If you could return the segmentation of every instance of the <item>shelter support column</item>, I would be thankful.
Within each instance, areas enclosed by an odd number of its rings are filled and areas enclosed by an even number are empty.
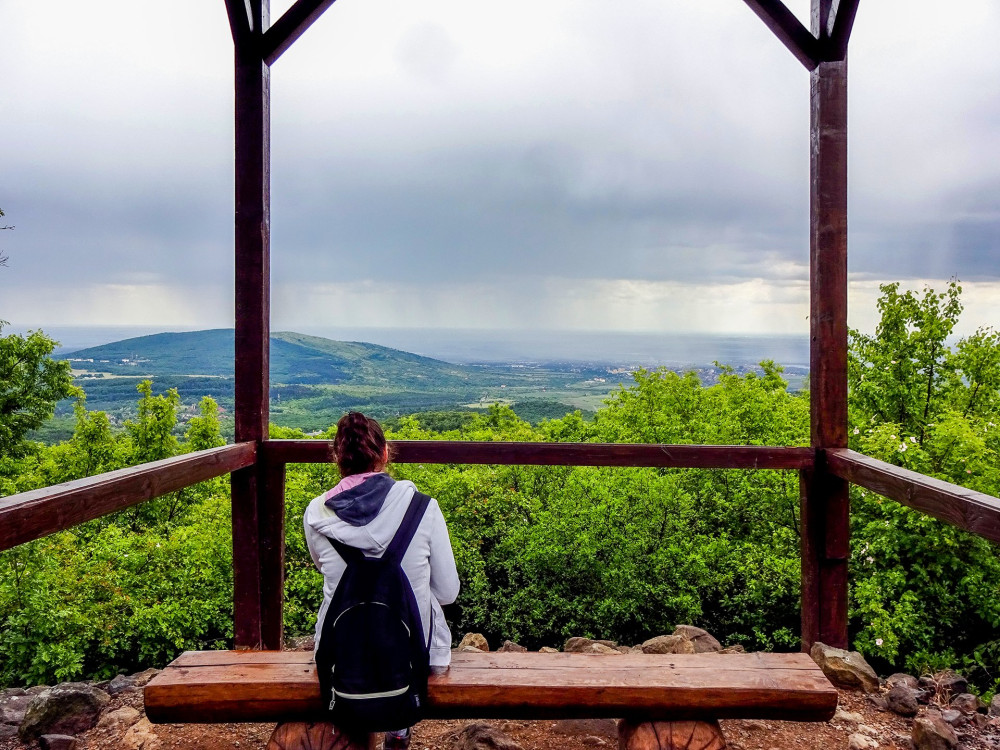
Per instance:
[[[847,447],[847,61],[821,62],[811,73],[811,139],[810,317],[811,445],[817,450],[815,467],[801,474],[802,580],[802,647],[807,651],[816,640],[841,648],[847,647],[847,596],[849,545],[849,500],[847,483],[827,471],[824,449]],[[813,0],[813,32],[823,37],[829,27],[830,0]]]
[[[233,25],[235,60],[235,435],[237,442],[252,441],[261,449],[268,436],[269,408],[269,379],[270,105],[270,71],[261,54],[261,38],[269,23],[269,0],[249,0],[245,3],[227,0]],[[257,465],[232,473],[235,642],[238,648],[280,648],[282,631],[281,597],[283,569],[283,468],[269,465],[267,452],[259,449]]]

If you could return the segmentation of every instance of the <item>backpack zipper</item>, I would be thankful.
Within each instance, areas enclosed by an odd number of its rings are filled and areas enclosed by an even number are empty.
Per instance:
[[[347,699],[354,700],[362,700],[382,698],[399,696],[405,693],[410,689],[408,685],[402,688],[393,690],[373,693],[354,694],[333,690],[333,694],[334,698],[331,702],[331,710],[334,702],[337,696]]]

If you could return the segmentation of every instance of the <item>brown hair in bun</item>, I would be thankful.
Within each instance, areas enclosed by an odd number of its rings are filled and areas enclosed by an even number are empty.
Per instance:
[[[333,452],[342,477],[384,469],[387,444],[382,428],[376,420],[366,417],[363,413],[351,411],[339,420],[333,446]]]

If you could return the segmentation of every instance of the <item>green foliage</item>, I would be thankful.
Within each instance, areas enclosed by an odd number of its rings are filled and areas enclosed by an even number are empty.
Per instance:
[[[57,361],[50,357],[57,343],[39,331],[34,331],[25,336],[15,334],[1,335],[5,321],[0,321],[0,456],[14,456],[24,452],[26,434],[40,426],[53,415],[55,404],[73,393],[73,389],[69,363]]]
[[[722,640],[751,648],[792,649],[799,647],[799,485],[795,472],[408,464],[391,469],[438,499],[448,521],[463,588],[451,620],[454,632],[482,631],[494,642],[510,637],[532,647],[557,644],[570,635],[609,637],[631,644],[685,622],[705,627]],[[0,554],[0,682],[46,682],[160,665],[182,649],[222,646],[231,642],[232,553],[227,479],[219,478]],[[922,296],[886,285],[879,303],[881,319],[874,336],[851,332],[850,387],[850,447],[889,462],[994,495],[1000,494],[1000,339],[990,327],[954,342],[950,337],[962,310],[955,282],[942,295],[926,289]],[[995,545],[855,487],[852,491],[851,639],[881,670],[962,667],[986,692],[998,688],[1000,556]],[[500,441],[635,442],[736,445],[807,445],[809,429],[808,394],[789,392],[780,367],[764,361],[758,371],[742,374],[718,364],[715,384],[705,386],[694,373],[642,370],[612,394],[590,420],[579,411],[535,422],[508,405],[494,405],[482,410],[422,412],[387,423],[390,438]],[[217,402],[205,398],[180,432],[178,390],[155,394],[150,381],[129,381],[139,394],[135,417],[117,431],[106,413],[88,411],[82,397],[75,403],[73,437],[50,448],[22,440],[20,452],[0,459],[0,492],[7,494],[223,444]],[[286,479],[285,627],[289,636],[311,631],[322,596],[322,580],[306,550],[301,519],[307,502],[339,481],[333,463],[288,466]],[[329,440],[334,429],[318,407],[308,426]],[[342,398],[376,398],[384,390],[352,385]],[[271,426],[271,437],[303,439],[301,428]],[[323,350],[313,366],[336,353]],[[311,343],[292,336],[288,347]]]

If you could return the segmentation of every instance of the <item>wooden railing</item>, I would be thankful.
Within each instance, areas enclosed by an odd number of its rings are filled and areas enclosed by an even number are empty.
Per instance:
[[[167,493],[253,465],[256,460],[256,446],[252,443],[242,443],[186,454],[23,493],[0,498],[0,551],[100,517]]]

